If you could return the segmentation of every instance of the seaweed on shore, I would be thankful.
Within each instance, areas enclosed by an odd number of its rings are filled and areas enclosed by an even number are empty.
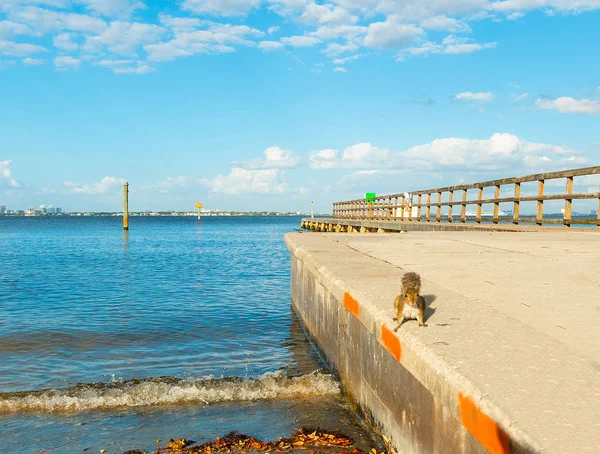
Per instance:
[[[343,454],[366,454],[353,446],[354,442],[351,438],[337,431],[330,432],[319,429],[301,428],[289,438],[282,437],[275,441],[264,442],[256,438],[244,435],[237,432],[231,432],[222,438],[218,438],[214,441],[198,445],[193,441],[182,438],[175,440],[171,439],[167,445],[162,448],[159,443],[158,449],[154,454],[210,454],[229,453],[233,454],[252,453],[319,453],[323,452]],[[368,454],[385,454],[373,449]],[[141,451],[129,451],[123,454],[141,453]]]

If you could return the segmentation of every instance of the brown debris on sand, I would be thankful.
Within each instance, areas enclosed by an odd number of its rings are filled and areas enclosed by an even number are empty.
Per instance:
[[[158,450],[154,454],[207,454],[230,453],[234,454],[251,453],[319,453],[323,452],[343,454],[366,454],[354,447],[354,441],[349,437],[336,431],[330,432],[318,429],[301,428],[289,438],[283,438],[270,442],[266,442],[235,432],[231,432],[222,438],[218,438],[213,442],[208,442],[198,446],[192,441],[183,438],[175,440],[171,439],[165,447],[158,446]],[[373,449],[368,454],[386,454]]]

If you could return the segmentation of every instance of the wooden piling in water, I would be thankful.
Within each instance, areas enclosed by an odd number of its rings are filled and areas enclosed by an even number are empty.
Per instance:
[[[124,230],[128,230],[129,226],[128,219],[129,215],[128,210],[128,182],[125,182],[123,185],[124,202],[123,217],[123,222]]]

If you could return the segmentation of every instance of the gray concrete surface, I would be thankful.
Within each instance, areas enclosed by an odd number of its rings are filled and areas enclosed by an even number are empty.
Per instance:
[[[289,233],[285,238],[292,252],[292,298],[308,327],[335,366],[342,369],[342,379],[362,409],[370,412],[393,447],[402,452],[455,452],[447,446],[455,446],[456,452],[480,452],[480,447],[462,432],[452,441],[452,428],[462,421],[460,396],[467,396],[512,439],[510,449],[496,452],[600,453],[600,235],[596,232],[470,232],[411,232],[400,234]],[[398,367],[390,374],[389,364],[377,374],[366,373],[365,368],[379,368],[383,359],[373,362],[382,346],[382,329],[394,327],[392,301],[400,290],[400,278],[404,271],[416,271],[422,275],[423,293],[429,302],[428,328],[419,328],[416,322],[406,322],[397,334],[403,353]],[[430,409],[427,399],[408,400],[400,408],[384,398],[386,382],[393,382],[406,371],[411,375],[400,380],[414,389],[413,376],[434,399]],[[344,336],[352,336],[353,318],[359,321],[367,339],[357,338],[356,344],[343,353],[344,339],[329,336],[318,326],[346,317]],[[347,291],[360,303],[359,315],[338,314],[337,318],[326,314],[343,303]],[[338,356],[349,355],[353,348],[364,350],[359,358],[362,370],[339,361]],[[407,409],[412,409],[413,427],[403,425]],[[324,305],[311,313],[310,305]],[[425,438],[434,437],[431,445]]]

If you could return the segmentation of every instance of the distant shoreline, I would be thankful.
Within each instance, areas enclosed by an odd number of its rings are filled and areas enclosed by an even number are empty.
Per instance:
[[[218,211],[220,212],[211,212],[201,213],[201,217],[244,217],[252,216],[257,217],[264,216],[295,217],[307,217],[311,215],[297,212],[248,212]],[[70,212],[72,213],[48,214],[17,214],[13,213],[0,215],[0,217],[68,217],[123,217],[123,212]],[[129,212],[129,216],[146,217],[197,217],[197,212]],[[331,216],[331,213],[319,213],[314,216]]]

